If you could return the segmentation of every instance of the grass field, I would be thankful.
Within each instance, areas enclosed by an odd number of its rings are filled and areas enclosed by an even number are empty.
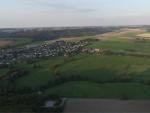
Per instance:
[[[141,52],[150,53],[150,48],[149,50],[150,46],[150,42],[149,40],[147,41],[141,41],[129,40],[131,41],[125,40],[123,40],[119,41],[121,40],[117,41],[112,40],[108,41],[101,41],[94,43],[88,47],[94,48],[98,48],[109,49],[114,50],[118,51],[116,50],[132,51]]]
[[[57,69],[57,72],[61,74],[58,76],[62,76],[67,77],[74,75],[77,75],[86,78],[86,77],[90,78],[91,81],[84,82],[84,80],[79,82],[78,81],[74,82],[67,82],[64,84],[59,85],[49,89],[45,90],[46,94],[56,94],[61,96],[72,97],[82,97],[99,98],[97,97],[104,98],[120,98],[125,95],[129,98],[134,99],[150,99],[149,93],[150,94],[149,90],[150,86],[142,84],[141,81],[145,81],[145,82],[150,80],[149,71],[150,73],[150,59],[129,57],[113,56],[104,56],[90,55],[92,56],[86,55],[79,55],[70,59],[66,62],[64,62],[65,58],[62,57],[43,60],[39,60],[36,64],[40,64],[40,68],[33,68],[33,64],[31,65],[24,63],[25,64],[21,63],[22,67],[25,67],[30,70],[28,74],[25,76],[21,77],[16,80],[16,84],[18,88],[30,87],[31,88],[37,88],[41,86],[46,85],[50,80],[55,79],[55,72]],[[118,79],[123,79],[127,78],[132,80],[132,82],[126,83],[109,83],[109,81],[115,79],[113,78],[120,80]],[[97,83],[100,81],[106,81],[106,84]],[[55,65],[61,65],[55,69],[54,68]],[[91,89],[91,93],[87,93],[90,91]],[[136,94],[137,92],[137,95],[133,95]]]
[[[57,86],[53,88],[46,90],[45,94],[50,94],[68,97],[88,98],[104,98],[125,99],[150,99],[149,94],[150,96],[150,89],[149,91],[150,86],[146,86],[137,84],[127,84],[123,83],[113,84],[108,84],[100,85],[100,84],[83,81],[80,81],[76,82],[71,82],[63,84],[59,86]]]
[[[20,89],[27,88],[37,89],[43,87],[44,87],[44,95],[53,94],[68,97],[73,97],[106,98],[114,98],[125,99],[123,98],[132,99],[150,99],[150,89],[149,91],[150,85],[150,59],[147,57],[126,56],[108,55],[84,54],[80,54],[67,58],[63,57],[47,58],[40,59],[34,62],[30,63],[25,61],[15,64],[15,68],[24,68],[28,72],[23,76],[17,78],[14,82],[16,87]],[[99,48],[108,49],[116,51],[125,51],[145,53],[150,54],[150,40],[140,40],[136,38],[138,34],[144,33],[145,32],[140,30],[136,31],[132,30],[133,31],[124,32],[124,31],[106,34],[99,36],[95,36],[92,38],[103,37],[103,40],[95,42],[88,46],[90,48]],[[5,76],[9,70],[5,68],[0,70],[0,76]],[[48,84],[52,81],[60,83],[59,84],[52,86]],[[124,80],[130,80],[126,82],[121,82]],[[57,81],[59,77],[62,80]],[[66,82],[62,82],[65,78]],[[75,78],[77,80],[71,80]],[[114,81],[113,83],[109,81]],[[73,41],[75,41],[73,37]],[[121,38],[126,37],[128,38]]]
[[[135,99],[141,98],[145,99],[150,97],[148,96],[150,92],[148,90],[149,86],[147,85],[139,84],[144,81],[149,83],[150,79],[149,73],[150,71],[150,59],[148,58],[137,57],[125,56],[106,56],[90,55],[86,55],[82,54],[66,59],[63,57],[46,59],[42,59],[32,64],[25,63],[25,62],[18,65],[18,67],[23,67],[30,71],[29,72],[26,76],[21,77],[16,80],[16,84],[18,88],[30,87],[31,88],[37,88],[47,84],[49,81],[55,79],[56,75],[55,73],[59,73],[60,78],[61,77],[68,77],[74,75],[80,76],[85,78],[89,77],[92,81],[92,82],[87,81],[86,86],[81,80],[80,84],[77,82],[73,82],[71,86],[70,83],[63,84],[53,88],[51,88],[47,91],[45,91],[49,94],[57,94],[61,96],[72,97],[88,97],[115,98],[120,98],[124,94],[128,96],[128,98]],[[96,83],[99,81],[109,81],[114,79],[131,79],[132,81],[131,83],[123,84],[120,83],[120,85],[116,84],[109,84],[105,86],[105,84],[103,85]],[[94,90],[92,94],[87,92],[85,95],[86,90],[91,87]],[[134,94],[133,92],[137,92],[139,94],[135,97],[131,94]],[[102,88],[102,90],[103,91],[98,93],[95,92]],[[33,65],[39,65],[39,67],[35,68],[34,69]],[[55,68],[56,65],[59,65],[56,69]],[[115,94],[110,93],[113,92],[116,91]],[[121,91],[120,95],[117,91]],[[76,89],[72,91],[72,88]],[[106,87],[106,91],[103,92]],[[84,92],[80,91],[80,87],[82,91]],[[93,83],[93,81],[96,81],[96,82]],[[107,87],[111,87],[109,88],[107,89]],[[61,91],[62,88],[62,93]],[[113,90],[108,90],[111,89]],[[131,93],[130,90],[132,91]],[[73,93],[76,92],[75,94]]]
[[[85,72],[89,70],[90,71],[86,73],[88,73],[93,70],[94,72],[95,70],[100,71],[106,69],[107,71],[107,69],[111,71],[111,74],[114,71],[123,72],[123,70],[133,73],[131,72],[140,72],[148,69],[148,65],[150,64],[150,60],[149,59],[141,58],[137,58],[126,56],[127,57],[119,56],[105,56],[89,55],[83,55],[73,58],[78,60],[72,60],[72,61],[67,63],[61,67],[60,66],[60,71],[63,73],[70,71],[75,72]],[[132,69],[136,68],[135,69],[135,70]],[[91,73],[93,73],[92,71]]]
[[[127,51],[137,52],[150,53],[150,40],[147,38],[145,38],[145,34],[147,36],[149,36],[149,33],[144,30],[136,29],[125,29],[127,30],[123,30],[116,32],[108,33],[98,36],[95,37],[98,39],[100,39],[100,41],[96,42],[89,46],[91,48],[99,48],[108,49],[116,51],[120,50]]]
[[[20,65],[18,65],[18,67],[22,67],[24,68],[25,66],[28,71],[29,69],[29,73],[27,75],[20,78],[16,80],[16,85],[17,83],[18,88],[27,87],[31,87],[35,88],[46,84],[47,82],[55,77],[54,74],[54,66],[57,64],[62,64],[60,63],[64,62],[63,58],[52,58],[48,60],[43,60],[43,59],[33,64],[31,64],[25,63],[25,62]],[[34,69],[34,65],[39,65],[39,67],[35,68]]]

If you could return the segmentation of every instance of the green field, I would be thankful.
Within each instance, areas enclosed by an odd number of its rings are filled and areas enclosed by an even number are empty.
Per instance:
[[[14,85],[16,89],[20,89],[29,88],[35,90],[42,90],[45,95],[52,95],[52,94],[61,96],[70,97],[106,98],[131,99],[150,99],[150,61],[149,57],[130,56],[126,55],[127,56],[108,55],[86,54],[82,53],[68,58],[63,57],[53,57],[40,59],[33,61],[19,61],[10,68],[6,68],[0,69],[0,77],[7,75],[11,69],[22,69],[27,72],[22,76],[17,77],[15,80],[11,81],[10,86]],[[115,51],[123,51],[138,52],[143,53],[150,54],[150,40],[127,39],[123,39],[118,37],[114,37],[109,40],[101,40],[96,42],[92,41],[88,48],[100,48],[107,49]],[[126,36],[135,37],[136,33],[132,33],[124,35]],[[34,42],[33,44],[39,44],[42,42]],[[30,41],[26,43],[30,44],[31,39]]]
[[[114,40],[110,39],[112,40],[107,40],[101,41],[94,43],[88,47],[94,48],[98,48],[109,49],[117,51],[117,50],[132,51],[139,52],[150,53],[150,42],[149,40],[145,41],[128,40],[122,40],[124,39],[120,40]]]
[[[61,96],[70,97],[87,98],[104,98],[125,99],[150,99],[149,94],[150,96],[150,89],[149,91],[150,86],[146,86],[138,84],[131,84],[133,83],[128,84],[122,83],[110,84],[106,84],[102,85],[100,84],[83,81],[80,81],[76,82],[71,82],[63,84],[47,90],[46,91],[45,93],[48,94],[58,95]]]
[[[65,81],[67,82],[65,83],[60,84],[57,86],[55,86],[51,88],[48,88],[52,86],[47,86],[49,87],[45,89],[47,95],[48,94],[56,94],[61,96],[72,97],[89,97],[94,98],[98,97],[105,98],[120,98],[124,94],[128,96],[128,98],[135,99],[144,99],[148,98],[149,100],[150,96],[147,95],[150,93],[148,89],[149,87],[148,82],[149,84],[150,78],[149,74],[150,70],[150,59],[146,58],[133,57],[125,56],[104,56],[90,55],[86,55],[82,54],[84,55],[79,55],[66,59],[64,57],[45,59],[39,60],[32,64],[29,64],[25,62],[18,64],[17,68],[18,67],[23,67],[27,70],[29,70],[29,71],[26,75],[15,80],[15,82],[16,86],[20,89],[27,87],[32,88],[38,88],[47,85],[49,81],[55,80],[56,79],[56,75],[59,77],[65,77],[78,76],[82,78],[78,84],[78,80],[74,82]],[[132,80],[126,83],[119,83],[118,81],[126,80],[127,79]],[[86,93],[86,90],[90,88],[93,89],[93,93]],[[133,97],[134,92],[142,92],[137,95],[138,96]],[[119,80],[115,83],[109,83],[109,82],[115,80]],[[39,66],[35,68],[34,66],[35,64]],[[106,84],[101,84],[101,82],[106,82]],[[143,91],[147,91],[146,92],[145,97]],[[102,91],[97,92],[100,88]],[[56,68],[55,67],[56,65],[60,65]],[[83,81],[87,81],[88,78],[88,83]],[[117,93],[121,90],[120,94]],[[59,75],[55,74],[59,72]],[[71,89],[75,87],[75,90]],[[104,90],[105,88],[106,86],[106,90]],[[113,89],[111,90],[108,89]],[[79,90],[84,90],[82,91]]]

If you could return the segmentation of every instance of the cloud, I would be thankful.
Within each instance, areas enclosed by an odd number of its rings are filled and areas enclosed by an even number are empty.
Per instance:
[[[79,8],[81,9],[77,9],[76,11],[82,13],[88,13],[95,12],[97,10],[90,8]]]
[[[70,4],[65,0],[60,0],[62,1],[58,0],[53,0],[55,1],[47,0],[27,0],[25,1],[29,6],[29,4],[33,6],[34,4],[34,6],[49,7],[50,8],[64,10],[69,9],[73,9],[76,7]]]
[[[51,0],[53,1],[49,0],[27,0],[25,1],[28,5],[30,4],[32,6],[45,7],[43,8],[53,9],[59,11],[65,11],[83,13],[88,13],[96,11],[94,10],[96,9],[88,8],[87,7],[85,8],[80,6],[79,0],[75,5],[74,2],[69,1],[71,0]]]

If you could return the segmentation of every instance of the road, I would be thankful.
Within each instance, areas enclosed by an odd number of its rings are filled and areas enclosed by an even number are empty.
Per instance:
[[[114,100],[98,99],[67,99],[66,107],[65,108],[64,113],[150,113],[150,101],[135,101],[131,100],[127,101],[119,100]]]

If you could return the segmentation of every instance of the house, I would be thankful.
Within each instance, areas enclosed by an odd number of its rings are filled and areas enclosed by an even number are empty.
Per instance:
[[[58,102],[51,100],[47,100],[44,104],[43,108],[54,108],[56,103]]]
[[[95,52],[100,52],[100,49],[94,49]]]
[[[47,100],[46,99],[41,107],[40,111],[44,113],[44,112],[55,113],[61,112],[65,109],[64,108],[66,101],[66,100],[64,97],[63,99],[51,100],[52,99]]]

